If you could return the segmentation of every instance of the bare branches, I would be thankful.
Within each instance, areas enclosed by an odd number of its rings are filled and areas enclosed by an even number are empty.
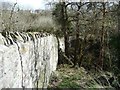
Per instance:
[[[10,30],[14,28],[11,28],[11,25],[14,24],[12,20],[12,19],[14,12],[15,6],[17,5],[17,1],[16,4],[15,2],[12,8],[9,19],[9,25],[8,29]]]

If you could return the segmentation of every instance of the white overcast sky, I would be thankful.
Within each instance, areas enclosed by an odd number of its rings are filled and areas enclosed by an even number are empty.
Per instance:
[[[38,9],[45,9],[45,4],[46,2],[55,1],[55,2],[60,0],[0,0],[1,1],[2,1],[15,2],[13,3],[17,2],[20,7],[27,9],[35,9],[33,10]],[[106,0],[109,1],[120,1],[118,0]],[[81,1],[79,0],[68,0],[71,1]],[[98,0],[92,0],[95,1],[100,1]],[[86,0],[82,0],[84,1]],[[88,1],[89,1],[90,0],[88,0]]]
[[[45,9],[45,2],[46,4],[45,0],[0,0],[1,1],[8,2],[12,2],[15,3],[16,1],[18,5],[24,8],[29,9]]]

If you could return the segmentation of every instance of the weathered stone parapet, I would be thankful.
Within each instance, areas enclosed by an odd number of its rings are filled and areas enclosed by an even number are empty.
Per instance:
[[[37,33],[39,32],[26,33],[14,32],[16,33],[10,32],[12,33],[0,33],[0,89],[3,88],[38,88],[36,87],[42,88],[46,88],[49,82],[49,78],[52,72],[56,70],[56,68],[58,60],[58,45],[56,37],[55,37],[52,35]]]

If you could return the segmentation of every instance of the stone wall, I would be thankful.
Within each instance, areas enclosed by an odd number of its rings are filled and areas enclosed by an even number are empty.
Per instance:
[[[52,72],[56,70],[56,68],[58,60],[58,46],[57,39],[52,35],[47,35],[36,32],[32,33],[22,33],[14,32],[16,33],[10,32],[12,33],[0,33],[0,89],[3,88],[38,88],[46,88],[49,82],[49,78]]]

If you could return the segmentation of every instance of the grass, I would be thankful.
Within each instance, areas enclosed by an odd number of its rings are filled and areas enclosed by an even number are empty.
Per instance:
[[[95,90],[99,88],[106,88],[104,89],[108,88],[112,88],[108,86],[102,86],[102,84],[100,84],[97,82],[95,80],[96,75],[98,76],[102,76],[95,73],[92,75],[86,71],[83,67],[79,68],[71,68],[71,66],[69,65],[62,65],[60,66],[59,66],[53,77],[54,78],[55,78],[49,85],[50,88],[80,88],[78,89],[86,88],[86,89],[88,88],[90,90]]]
[[[80,88],[80,86],[75,82],[70,79],[65,78],[67,79],[64,78],[62,82],[59,84],[58,88]]]
[[[52,86],[56,86],[58,88],[84,88],[85,87],[85,83],[89,80],[91,80],[91,78],[88,74],[87,76],[87,72],[83,69],[85,68],[78,68],[80,69],[72,68],[70,67],[72,66],[66,65],[62,66],[60,66],[57,71],[59,74],[58,79],[59,80],[55,83],[60,82],[56,85],[58,86],[54,85]]]

